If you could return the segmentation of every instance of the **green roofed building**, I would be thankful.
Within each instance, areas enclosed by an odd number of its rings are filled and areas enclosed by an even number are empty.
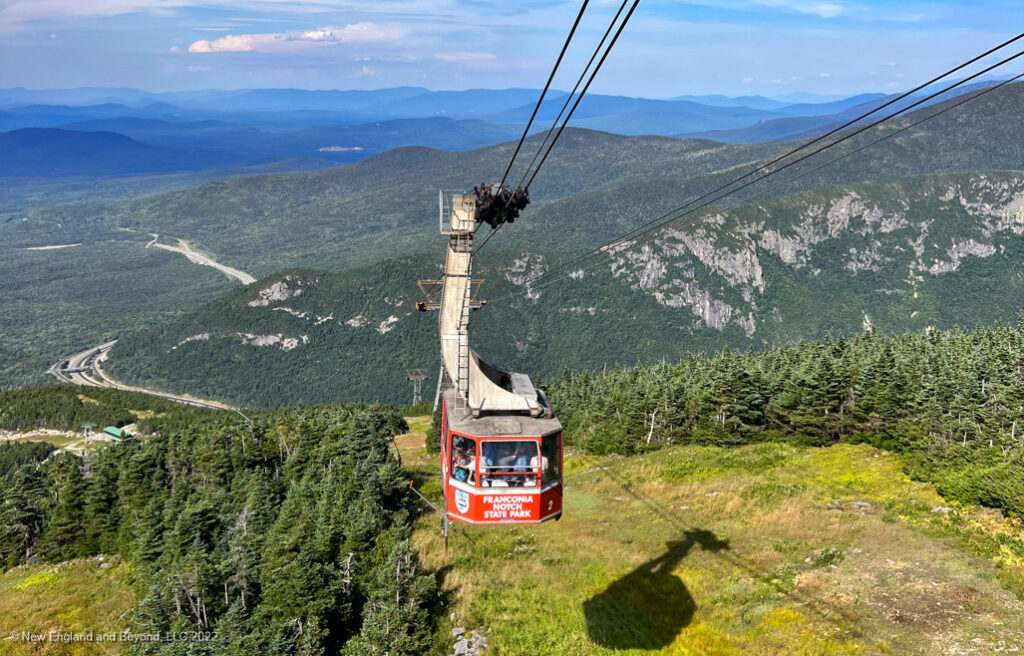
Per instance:
[[[103,429],[103,434],[115,442],[124,442],[131,441],[134,437],[120,428],[109,426]]]

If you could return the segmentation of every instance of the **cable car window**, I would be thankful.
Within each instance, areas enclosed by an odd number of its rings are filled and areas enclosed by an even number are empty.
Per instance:
[[[561,434],[557,433],[543,438],[541,447],[542,453],[541,463],[542,471],[542,487],[559,480],[561,468]]]
[[[477,450],[475,440],[456,435],[452,438],[452,454],[451,469],[453,477],[457,480],[475,485],[476,459]]]
[[[487,487],[513,487],[536,486],[536,470],[539,465],[537,442],[530,440],[517,440],[515,441],[484,441],[481,446],[482,453],[481,468],[481,483]]]

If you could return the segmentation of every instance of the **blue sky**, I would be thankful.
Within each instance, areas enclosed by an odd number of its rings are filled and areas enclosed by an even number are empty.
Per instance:
[[[580,2],[467,0],[222,0],[0,0],[0,87],[50,88],[83,86],[134,87],[153,91],[274,87],[364,89],[411,85],[439,89],[542,87]],[[1024,11],[1020,0],[917,2],[870,0],[643,0],[591,90],[598,93],[659,97],[711,93],[776,96],[796,92],[842,95],[869,91],[892,92],[912,86],[1022,31]],[[620,2],[593,0],[555,87],[569,89]]]

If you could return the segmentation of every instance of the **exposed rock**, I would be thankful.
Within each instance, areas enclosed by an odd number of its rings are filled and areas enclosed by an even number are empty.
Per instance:
[[[532,287],[533,283],[549,269],[542,256],[534,254],[528,254],[523,257],[514,259],[512,265],[506,269],[503,275],[511,284],[525,288],[525,297],[535,303],[540,297],[540,292]]]
[[[301,288],[291,289],[286,281],[278,281],[266,288],[259,291],[259,298],[248,303],[248,307],[266,307],[271,303],[286,300],[292,297],[301,295],[303,291]],[[284,280],[291,280],[289,276]]]
[[[395,324],[399,321],[399,318],[393,315],[392,315],[380,323],[376,329],[380,334],[385,334],[393,329]]]
[[[988,257],[994,254],[996,250],[994,246],[987,244],[978,243],[973,238],[966,241],[959,243],[954,242],[946,252],[950,259],[948,262],[939,260],[935,260],[934,264],[929,268],[929,272],[935,275],[952,271],[956,271],[959,267],[962,260],[967,256]]]
[[[197,341],[208,341],[211,336],[209,332],[199,334],[190,336],[178,342],[171,350],[176,350],[178,347],[190,342]]]
[[[280,306],[282,307],[277,307],[271,309],[274,311],[283,311],[303,319],[308,318],[310,312],[300,312],[288,307]]]
[[[672,285],[666,286],[667,290],[679,290],[674,292],[659,290],[654,292],[654,297],[660,304],[672,307],[688,307],[703,320],[705,324],[709,327],[721,330],[729,321],[733,311],[732,307],[721,301],[712,297],[710,293],[700,289],[696,282],[685,282],[677,279],[672,281]]]
[[[292,350],[301,344],[307,344],[309,340],[308,336],[304,335],[299,338],[285,337],[280,333],[272,335],[255,335],[247,333],[236,333],[237,336],[241,337],[243,345],[250,345],[260,347],[278,345],[281,350],[288,351]]]

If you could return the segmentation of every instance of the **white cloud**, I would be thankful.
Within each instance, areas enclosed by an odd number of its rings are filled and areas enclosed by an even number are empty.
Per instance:
[[[190,72],[194,73],[209,72],[211,69],[211,67],[203,65],[194,65],[192,66],[188,66],[187,69]]]
[[[831,73],[829,72],[821,72],[820,74],[819,72],[819,77],[826,78],[831,76]]]
[[[756,0],[759,5],[793,11],[801,13],[816,15],[825,18],[832,18],[843,12],[843,6],[837,3],[824,3],[808,2],[801,0]]]
[[[399,40],[407,34],[407,30],[399,25],[362,22],[351,24],[340,28],[325,27],[310,31],[290,33],[265,33],[229,35],[213,40],[199,40],[191,44],[188,50],[192,53],[238,52],[258,51],[270,52],[300,50],[318,46],[345,43],[360,43],[394,41]]]
[[[180,52],[180,50],[177,46],[173,46],[169,48],[169,52],[175,54]]]
[[[832,18],[842,13],[843,7],[837,4],[823,3],[801,7],[797,7],[797,10],[806,13],[811,13],[826,18]]]
[[[749,84],[754,82],[754,78],[749,76],[743,78],[742,81],[743,84]]]
[[[433,55],[434,59],[447,63],[470,64],[474,63],[489,62],[496,60],[497,56],[491,53],[481,52],[438,52]]]
[[[360,70],[353,74],[353,77],[359,78],[366,77],[371,77],[376,74],[375,70],[371,66],[363,65]]]

